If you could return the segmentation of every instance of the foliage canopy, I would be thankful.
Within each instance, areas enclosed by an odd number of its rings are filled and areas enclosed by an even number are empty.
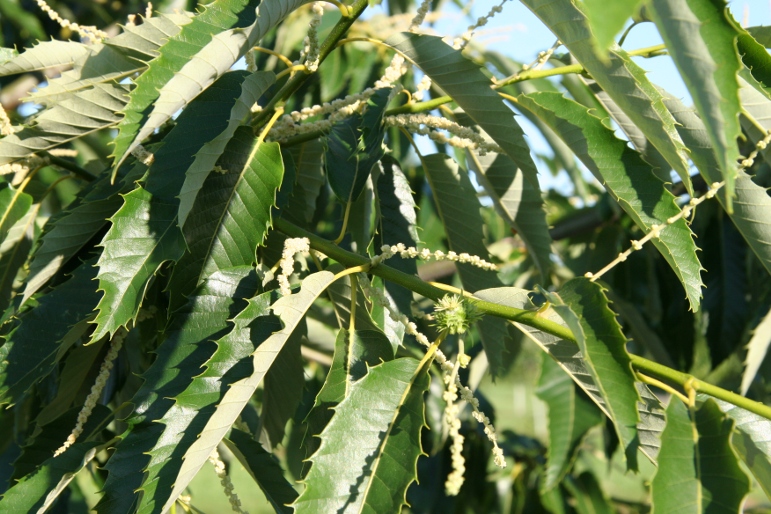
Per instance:
[[[716,512],[762,509],[771,501],[771,366],[765,360],[771,337],[771,133],[771,29],[741,27],[721,0],[521,0],[554,35],[556,43],[527,65],[475,43],[475,31],[506,8],[505,0],[454,39],[429,29],[450,7],[443,2],[392,0],[374,16],[368,0],[326,3],[301,0],[215,0],[205,5],[165,1],[137,17],[138,4],[0,0],[2,110],[0,148],[0,462],[0,512],[160,513],[178,509],[196,512],[208,495],[193,486],[211,461],[234,511],[243,512],[239,498],[279,512]],[[694,104],[690,107],[647,78],[642,59],[672,59]],[[638,49],[624,47],[626,36],[642,23],[653,23],[665,43]],[[520,124],[526,118],[544,139],[549,151],[538,157]],[[238,472],[258,484],[259,495],[232,486]],[[541,191],[544,174],[556,174],[570,187]],[[515,412],[505,406],[500,391],[521,391]],[[49,14],[44,22],[25,7]]]

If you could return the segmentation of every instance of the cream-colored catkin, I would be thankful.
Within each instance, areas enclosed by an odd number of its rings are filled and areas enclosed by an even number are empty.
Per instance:
[[[292,294],[289,278],[294,271],[294,256],[298,253],[307,253],[310,249],[310,241],[306,238],[289,238],[285,240],[281,259],[279,263],[280,272],[277,278],[279,285],[280,291],[283,296],[287,296]]]
[[[473,36],[475,30],[487,24],[489,20],[502,11],[503,6],[507,0],[502,0],[499,5],[493,6],[489,12],[484,16],[480,17],[474,25],[470,25],[464,33],[459,37],[454,39],[453,46],[456,49],[462,50],[469,43]]]
[[[96,42],[100,40],[109,38],[108,34],[100,30],[93,26],[82,26],[76,23],[71,22],[63,18],[43,0],[36,0],[38,7],[54,21],[59,24],[62,28],[66,28],[78,34],[91,42]]]
[[[54,458],[65,452],[68,448],[74,444],[82,433],[85,425],[94,409],[106,385],[116,359],[128,332],[123,328],[119,328],[113,336],[110,342],[110,347],[106,356],[100,368],[98,376],[84,404],[79,413],[75,427],[61,447],[54,452]]]
[[[5,136],[13,135],[14,131],[12,123],[4,107],[0,103],[0,135]]]
[[[315,2],[312,6],[312,11],[313,15],[309,25],[309,30],[304,42],[303,54],[305,55],[305,60],[304,65],[309,72],[313,72],[317,71],[320,61],[320,44],[317,30],[322,20],[324,9],[322,2]]]
[[[449,144],[454,147],[477,150],[480,155],[484,156],[489,152],[504,153],[501,147],[494,143],[486,141],[484,137],[469,128],[442,117],[422,113],[420,114],[401,114],[384,117],[384,125],[388,127],[393,126],[403,127],[414,133],[427,136],[436,142]],[[431,129],[444,130],[452,134],[448,139],[446,135]]]
[[[385,261],[398,255],[402,258],[415,258],[427,261],[433,260],[440,261],[448,261],[468,264],[489,271],[496,271],[498,267],[494,264],[486,261],[477,256],[463,252],[459,254],[453,251],[446,252],[438,251],[433,252],[425,248],[420,250],[414,247],[407,247],[402,242],[395,245],[383,245],[381,248],[381,253],[371,258],[371,265],[374,267]]]
[[[209,457],[209,461],[211,462],[218,477],[231,506],[231,510],[239,514],[248,514],[248,512],[242,508],[241,502],[238,496],[234,491],[234,487],[230,478],[227,473],[225,464],[222,460],[216,446]]]

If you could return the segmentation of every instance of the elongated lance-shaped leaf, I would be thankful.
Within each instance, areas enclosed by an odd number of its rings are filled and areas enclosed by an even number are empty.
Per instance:
[[[514,113],[508,108],[499,95],[491,89],[491,82],[481,71],[479,66],[442,41],[441,37],[408,33],[399,33],[388,39],[385,43],[393,47],[412,61],[444,91],[495,141],[523,172],[525,177],[535,189],[539,189],[537,170],[524,137],[524,133],[514,118]]]
[[[95,456],[100,443],[93,441],[76,443],[64,454],[58,457],[49,459],[39,470],[17,483],[5,493],[0,501],[0,509],[6,512],[34,512],[41,514],[47,511],[54,501],[67,487],[76,474],[88,464]]]
[[[402,243],[408,247],[417,247],[418,240],[416,207],[409,183],[398,162],[392,156],[384,156],[377,168],[377,180],[375,189],[379,243],[376,248],[386,244],[391,245]],[[401,312],[409,312],[413,296],[411,291],[389,281],[384,286]],[[417,275],[417,265],[413,259],[393,259],[388,264],[401,271],[411,275]]]
[[[586,16],[587,24],[591,30],[593,43],[598,57],[604,59],[609,48],[613,45],[615,36],[621,31],[628,20],[639,11],[642,0],[632,0],[608,3],[601,0],[582,0]]]
[[[272,454],[268,452],[249,434],[237,429],[233,429],[228,437],[223,440],[228,449],[232,452],[256,482],[275,511],[282,514],[290,514],[294,511],[288,506],[296,499],[298,495],[294,488],[286,479],[278,461]]]
[[[662,445],[659,457],[659,467],[652,481],[652,505],[655,512],[735,513],[739,511],[745,495],[749,492],[750,481],[738,465],[737,458],[731,446],[731,438],[734,422],[724,415],[714,400],[707,400],[698,409],[686,407],[683,402],[673,397],[667,409],[667,425],[662,435]]]
[[[644,71],[620,48],[609,50],[606,63],[595,55],[591,42],[592,36],[584,15],[570,0],[523,0],[524,4],[545,23],[597,82],[642,131],[651,142],[662,154],[682,179],[689,192],[693,193],[687,160],[686,148],[677,132],[674,119],[664,106],[661,95],[652,83],[647,78]]]
[[[752,250],[769,273],[771,273],[771,219],[767,216],[771,209],[771,199],[765,189],[754,182],[751,176],[742,171],[738,171],[735,187],[735,196],[733,202],[733,211],[729,212],[729,216]],[[678,122],[678,128],[684,141],[692,151],[691,156],[695,165],[709,184],[721,181],[721,176],[718,165],[711,150],[711,144],[702,121],[693,110],[671,95],[664,93],[666,106],[673,114]],[[716,196],[724,208],[728,205],[725,191],[721,189]],[[744,109],[752,109],[752,106],[747,104],[743,98]],[[744,86],[740,92],[744,94]]]
[[[325,179],[323,173],[323,146],[320,140],[314,140],[286,149],[291,155],[295,164],[296,176],[293,191],[293,196],[297,196],[302,199],[304,206],[302,218],[310,224],[316,211],[316,204],[322,188],[325,184]]]
[[[496,210],[507,223],[515,230],[524,243],[541,276],[542,283],[546,284],[550,283],[551,257],[551,243],[541,191],[533,187],[531,183],[524,178],[524,174],[508,156],[501,154],[495,155],[477,156],[470,152],[470,163],[479,183],[490,196],[494,203]]]
[[[18,292],[15,284],[17,276],[21,273],[25,275],[27,271],[23,268],[34,245],[36,237],[36,220],[42,204],[38,203],[32,205],[25,215],[11,227],[6,238],[0,244],[0,311],[5,311],[13,298]]]
[[[391,88],[378,89],[368,101],[367,111],[362,115],[353,115],[335,124],[324,141],[324,160],[325,172],[332,190],[341,202],[345,203],[357,201],[366,185],[372,168],[384,154],[383,142],[384,132],[382,118],[390,96]]]
[[[754,329],[750,340],[747,345],[747,354],[745,360],[745,369],[742,378],[741,387],[740,392],[745,396],[767,354],[769,346],[771,343],[771,310],[769,310]]]
[[[183,231],[189,251],[180,261],[175,269],[170,288],[177,289],[176,293],[187,294],[203,280],[217,270],[254,263],[256,248],[262,244],[271,222],[271,207],[275,204],[277,191],[282,182],[284,170],[278,143],[264,143],[253,136],[251,128],[244,126],[238,129],[219,160],[217,170],[206,179],[193,207]]]
[[[600,285],[583,277],[570,280],[561,287],[558,293],[546,293],[547,298],[572,331],[575,336],[587,367],[602,395],[626,456],[628,469],[637,470],[637,451],[639,444],[637,429],[640,417],[637,411],[637,403],[641,400],[635,385],[635,380],[631,365],[631,360],[625,349],[626,340],[613,312],[609,309],[607,300]]]
[[[0,65],[0,76],[5,76],[43,70],[56,67],[62,67],[74,64],[82,58],[92,53],[94,49],[90,46],[79,42],[51,40],[53,41],[41,41],[36,45],[26,49],[21,53]]]
[[[271,293],[267,292],[250,299],[245,309],[233,318],[233,329],[216,341],[217,349],[205,364],[205,371],[197,373],[185,390],[175,396],[173,404],[158,422],[163,431],[154,448],[147,453],[150,457],[140,489],[142,493],[137,513],[156,512],[166,502],[183,461],[183,456],[201,433],[231,384],[249,376],[253,372],[250,356],[258,346],[282,327],[277,317],[270,315]],[[235,277],[254,275],[248,266],[226,270]]]
[[[28,211],[32,204],[33,200],[32,196],[8,184],[0,190],[0,242],[4,240],[12,226],[16,224]]]
[[[308,0],[288,0],[260,3],[254,0],[217,0],[206,6],[204,10],[161,48],[159,57],[151,62],[149,70],[137,80],[137,88],[133,91],[115,142],[116,165],[146,137],[201,93],[226,72],[271,29]]]
[[[712,399],[718,404],[722,411],[734,420],[735,424],[731,442],[735,451],[743,461],[767,496],[771,496],[771,422],[767,419],[749,411],[722,400]]]
[[[667,220],[680,212],[674,200],[674,196],[664,188],[664,183],[653,174],[651,168],[637,153],[616,137],[605,121],[595,117],[587,108],[557,93],[544,92],[518,96],[518,104],[534,113],[551,126],[576,154],[640,228],[647,233],[653,225],[665,224]],[[701,296],[701,266],[696,255],[696,246],[692,238],[692,233],[686,222],[681,219],[663,228],[658,238],[653,238],[653,242],[670,265],[682,283],[693,310],[698,310]]]
[[[109,185],[109,177],[104,176],[94,188],[88,190],[81,200],[77,199],[64,211],[47,222],[43,233],[39,239],[39,245],[32,255],[22,301],[25,302],[59,271],[66,262],[75,255],[108,223],[108,219],[116,213],[124,202],[119,193],[126,194],[136,187],[135,183],[148,169],[143,163],[133,162],[126,165],[127,171],[121,182],[113,185]]]
[[[245,298],[251,298],[259,287],[253,270],[243,267],[216,273],[205,282],[188,298],[187,304],[174,313],[165,332],[165,338],[157,349],[155,360],[143,377],[144,382],[132,399],[134,411],[125,421],[129,427],[105,466],[109,473],[104,488],[104,495],[96,507],[99,513],[133,513],[140,498],[138,490],[142,485],[144,472],[155,456],[148,455],[166,432],[165,425],[157,422],[175,405],[175,398],[182,394],[196,377],[205,371],[202,367],[217,349],[212,342],[225,335],[233,326],[227,322],[246,307]]]
[[[425,423],[423,394],[429,386],[428,365],[411,358],[402,358],[371,368],[363,379],[353,385],[350,395],[337,406],[331,421],[322,434],[320,447],[312,458],[313,465],[305,481],[306,488],[294,504],[296,513],[333,512],[398,512],[406,501],[406,489],[417,476],[417,459],[421,454],[420,433]]]
[[[264,378],[260,419],[262,431],[260,441],[270,450],[277,447],[284,439],[287,422],[292,419],[302,400],[305,385],[304,374],[304,364],[301,352],[303,338],[307,336],[302,323],[280,350],[273,363]]]
[[[45,110],[35,118],[34,126],[27,126],[13,134],[0,139],[0,165],[28,157],[36,152],[47,150],[99,130],[116,125],[121,120],[117,112],[124,108],[129,90],[128,86],[117,84],[98,84],[92,88],[75,94],[51,108]]]
[[[319,436],[332,418],[334,413],[333,409],[351,393],[355,383],[366,375],[368,367],[377,365],[394,357],[387,342],[383,345],[384,334],[371,330],[356,329],[352,331],[341,329],[336,338],[333,361],[324,383],[315,400],[314,404],[305,421],[307,428],[303,443],[307,456],[310,457],[318,448],[321,442]],[[310,466],[306,466],[303,473],[306,474]]]
[[[275,75],[271,72],[254,72],[243,81],[241,94],[232,107],[227,128],[215,138],[204,145],[196,154],[196,159],[186,173],[185,181],[180,191],[179,224],[184,227],[188,216],[194,205],[195,201],[209,174],[215,167],[230,141],[234,136],[242,123],[247,120],[251,112],[251,108],[275,81]],[[225,164],[220,163],[221,168],[229,169]],[[242,139],[246,135],[242,134]]]
[[[562,339],[529,326],[514,322],[513,324],[550,356],[567,372],[577,385],[583,389],[595,403],[606,415],[610,416],[609,410],[599,388],[590,371],[581,351],[574,342]],[[655,395],[650,391],[646,385],[639,382],[635,384],[642,401],[637,406],[640,418],[637,430],[640,441],[640,450],[654,463],[660,447],[660,435],[665,425],[664,407]],[[475,292],[475,296],[481,299],[521,309],[536,309],[529,298],[530,291],[511,287],[506,287]],[[550,306],[540,316],[566,327],[565,321]]]
[[[55,364],[62,340],[75,323],[85,320],[92,312],[98,301],[98,294],[93,287],[93,281],[96,275],[95,258],[78,266],[68,280],[41,298],[36,306],[21,316],[19,325],[6,337],[6,341],[0,348],[0,404],[14,403],[36,382],[49,374]]]
[[[444,154],[432,154],[423,159],[428,180],[435,198],[438,211],[444,225],[450,249],[458,254],[467,253],[489,261],[488,252],[482,239],[484,223],[479,212],[480,205],[467,173],[459,168],[456,162]],[[501,319],[488,317],[482,320],[479,324],[481,339],[490,364],[491,372],[494,376],[502,373],[503,353],[505,351],[506,325]],[[502,284],[495,274],[467,264],[458,264],[458,270],[464,289],[471,292],[481,289],[500,287]]]
[[[145,187],[136,189],[124,197],[124,205],[111,219],[112,225],[101,243],[104,249],[99,262],[99,289],[104,292],[95,321],[97,326],[92,336],[94,340],[113,332],[135,318],[149,282],[163,263],[180,259],[184,251],[184,239],[177,225],[178,201],[176,197],[183,182],[186,171],[195,159],[194,155],[202,146],[222,132],[227,126],[231,108],[241,93],[241,84],[248,74],[244,72],[232,72],[225,75],[194,102],[178,117],[176,127],[165,137],[150,169]]]
[[[579,447],[588,430],[602,422],[603,418],[601,411],[587,398],[578,394],[577,386],[566,372],[550,358],[545,357],[542,364],[540,379],[536,393],[548,406],[549,433],[548,460],[542,489],[549,490],[559,485],[572,466]]]
[[[739,122],[740,105],[739,101],[737,75],[742,66],[736,50],[736,34],[726,18],[730,15],[724,2],[714,2],[710,0],[651,0],[649,10],[688,89],[707,131],[722,174],[726,181],[727,206],[730,213],[739,151],[736,139],[742,134]]]
[[[217,409],[201,432],[199,437],[186,452],[182,466],[174,483],[174,488],[163,509],[165,513],[177,497],[182,492],[205,463],[212,451],[216,447],[239,416],[244,406],[252,396],[273,362],[277,354],[304,318],[307,311],[313,303],[334,280],[334,275],[326,271],[322,271],[304,278],[300,292],[282,298],[273,304],[273,314],[279,316],[284,326],[282,330],[276,332],[258,346],[252,355],[252,374],[246,378],[232,384],[218,405]]]

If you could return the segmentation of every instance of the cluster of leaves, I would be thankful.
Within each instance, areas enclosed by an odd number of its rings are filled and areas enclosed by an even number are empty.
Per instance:
[[[25,99],[39,110],[12,110],[13,132],[0,140],[0,195],[0,406],[0,511],[128,513],[190,508],[185,492],[217,446],[249,473],[275,512],[431,511],[606,512],[740,511],[752,486],[771,496],[771,367],[763,362],[771,336],[771,151],[765,140],[771,127],[771,30],[739,27],[721,0],[654,0],[622,2],[522,0],[561,43],[545,70],[527,69],[510,58],[472,45],[460,52],[436,36],[407,32],[411,1],[388,2],[389,15],[357,20],[370,5],[364,0],[324,14],[318,73],[283,68],[300,57],[311,14],[305,0],[215,0],[193,12],[166,12],[112,29],[108,40],[84,43],[46,37],[70,35],[35,23],[13,0],[0,0],[5,47],[0,55],[0,85],[18,89],[21,77],[45,83]],[[421,315],[414,322],[451,357],[465,350],[472,364],[459,375],[479,396],[481,410],[504,429],[497,438],[515,474],[493,471],[489,439],[465,408],[461,416],[467,479],[458,497],[444,494],[451,445],[443,421],[445,377],[396,317],[430,312],[447,290],[472,294],[482,319],[465,334],[442,334]],[[396,51],[412,66],[399,85],[411,91],[422,74],[432,79],[431,100],[416,103],[386,86],[370,92],[365,109],[323,128],[272,140],[274,115],[362,93],[380,77]],[[541,367],[535,394],[548,406],[546,438],[496,413],[478,385],[486,369],[504,387],[533,360]],[[499,147],[500,154],[436,143],[436,154],[422,155],[411,145],[416,126],[392,127],[385,118],[430,110]],[[382,245],[398,245],[469,254],[498,264],[499,273],[443,262],[420,264],[398,257],[368,269]],[[650,81],[633,56],[672,58],[694,99],[690,108]],[[108,382],[73,445],[53,457],[75,427],[116,331],[128,330]],[[276,276],[286,238],[307,236],[319,254],[296,256],[291,295],[281,296]],[[630,52],[615,43],[618,33],[653,22],[666,44]],[[602,276],[603,285],[582,275],[602,268],[635,240],[663,224],[659,237]],[[124,20],[127,13],[50,3],[88,25]],[[512,109],[535,125],[552,149],[537,165]],[[633,472],[639,494],[628,495],[606,481],[597,459]],[[568,176],[573,193],[540,192],[538,167]],[[691,218],[680,217],[682,205],[721,184],[715,201],[704,203]],[[375,296],[360,276],[339,272],[355,266],[368,273]],[[363,42],[388,35],[375,50]],[[10,46],[40,39],[20,52]],[[74,159],[55,151],[76,150]]]

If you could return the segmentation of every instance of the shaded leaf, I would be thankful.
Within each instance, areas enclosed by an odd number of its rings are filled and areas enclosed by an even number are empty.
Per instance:
[[[207,178],[227,149],[229,143],[240,127],[240,139],[246,139],[244,128],[239,126],[251,115],[251,108],[275,81],[275,75],[271,72],[254,72],[243,81],[241,94],[231,109],[227,127],[224,131],[215,138],[205,144],[197,151],[195,160],[186,173],[185,180],[180,191],[179,224],[184,227],[188,216],[193,208],[196,199]],[[223,163],[219,163],[224,169],[231,169]]]
[[[606,403],[576,343],[562,339],[529,326],[514,322],[512,323],[558,363],[606,415],[610,416]],[[635,386],[642,401],[636,405],[641,420],[637,426],[637,433],[639,437],[639,448],[654,463],[660,448],[660,435],[665,425],[664,406],[645,384],[637,382]],[[475,292],[475,296],[481,299],[521,309],[535,309],[529,298],[530,291],[511,287],[506,287]],[[551,306],[544,311],[539,316],[566,327],[566,323]]]
[[[256,482],[277,513],[285,513],[289,514],[294,511],[289,506],[299,495],[286,479],[279,463],[275,457],[267,451],[247,433],[237,429],[233,429],[228,438],[222,439],[230,451],[234,454]]]
[[[41,207],[39,203],[33,205],[19,221],[11,227],[6,238],[0,245],[0,311],[5,311],[13,298],[17,293],[15,282],[20,272],[24,272],[23,267],[33,246],[36,235],[36,220]]]
[[[173,403],[158,422],[163,431],[153,449],[147,452],[150,458],[141,487],[142,494],[140,499],[138,513],[155,512],[170,499],[169,494],[182,464],[185,453],[195,442],[221,402],[230,385],[249,376],[253,371],[249,357],[271,334],[281,328],[277,318],[269,314],[271,293],[264,293],[249,300],[247,306],[233,318],[231,330],[216,341],[216,350],[203,365],[203,372],[199,369],[184,390],[175,396]],[[239,287],[246,293],[245,285],[255,286],[254,272],[248,266],[223,271],[232,278],[241,277]]]
[[[498,144],[523,172],[525,177],[535,189],[539,188],[536,167],[531,158],[529,148],[524,138],[524,132],[514,119],[514,115],[499,96],[491,88],[491,83],[475,63],[442,41],[440,37],[422,34],[400,33],[389,38],[386,42],[417,64],[426,75],[445,92]]]
[[[603,492],[601,487],[594,475],[589,472],[584,472],[576,478],[570,477],[565,481],[565,487],[575,499],[575,507],[578,514],[600,514],[604,513],[611,514],[615,511]]]
[[[243,299],[252,297],[258,288],[255,274],[247,267],[214,274],[188,298],[186,305],[174,313],[165,331],[165,337],[156,351],[155,360],[142,377],[143,383],[131,400],[135,410],[124,420],[128,427],[105,466],[109,473],[104,486],[104,494],[97,506],[97,511],[101,513],[133,512],[139,500],[139,488],[143,483],[143,473],[151,463],[151,457],[146,454],[156,446],[164,432],[165,425],[157,423],[175,404],[175,400],[203,370],[202,367],[217,349],[210,341],[217,340],[228,332],[231,327],[227,320],[234,318],[247,304]],[[144,501],[151,501],[152,495],[148,492]],[[179,436],[177,432],[171,432],[171,438]],[[197,435],[191,432],[190,437]]]
[[[607,408],[626,456],[628,469],[637,470],[637,450],[640,443],[636,425],[641,421],[636,407],[641,398],[635,386],[635,379],[631,365],[631,360],[625,349],[626,340],[604,294],[600,285],[585,278],[576,278],[569,281],[561,287],[558,293],[545,293],[547,298],[575,335],[585,363],[606,403]]]
[[[651,491],[653,508],[658,512],[674,512],[685,510],[692,512],[718,512],[733,513],[738,512],[745,496],[749,491],[750,481],[739,466],[730,442],[734,422],[724,415],[713,400],[707,400],[696,410],[689,410],[682,401],[673,398],[667,409],[667,425],[662,435],[662,444],[657,472],[653,478]]]
[[[254,137],[249,127],[240,127],[233,136],[218,162],[221,171],[213,173],[206,179],[187,220],[183,231],[189,252],[180,261],[175,269],[170,288],[178,294],[187,294],[203,280],[217,270],[238,266],[254,264],[256,248],[261,245],[271,224],[271,207],[275,204],[277,191],[282,182],[284,170],[278,143],[265,143]]]
[[[305,481],[306,488],[294,504],[295,512],[334,512],[346,510],[381,512],[397,512],[405,502],[406,489],[417,476],[417,460],[421,453],[420,432],[425,424],[423,395],[429,384],[427,366],[412,358],[402,358],[371,368],[363,379],[353,385],[350,395],[337,406],[331,421],[322,434],[320,447],[312,457],[313,465]]]
[[[33,200],[32,196],[14,187],[10,184],[8,184],[0,190],[0,241],[4,241],[11,227],[17,223],[28,211],[32,204]]]
[[[302,399],[305,384],[304,373],[304,365],[301,353],[302,340],[305,335],[298,329],[283,346],[269,370],[265,375],[262,400],[261,424],[269,442],[267,448],[275,448],[281,443],[284,437],[287,422],[293,417]],[[280,330],[279,326],[274,330]]]
[[[168,498],[175,499],[182,492],[207,460],[212,451],[222,439],[240,414],[244,406],[249,400],[272,364],[277,354],[302,320],[310,306],[335,278],[331,272],[322,271],[306,277],[303,281],[302,287],[298,293],[279,299],[272,307],[274,314],[280,317],[284,327],[261,343],[252,355],[253,373],[246,378],[232,384],[219,403],[216,411],[208,421],[205,428],[200,432],[200,436],[187,450],[180,470],[174,483],[174,489]],[[164,508],[168,508],[173,500],[168,500]]]
[[[98,294],[93,287],[93,281],[96,275],[95,258],[78,266],[69,279],[41,298],[37,306],[20,316],[20,323],[6,338],[5,344],[0,347],[0,404],[17,402],[23,393],[52,370],[60,350],[60,343],[76,322],[87,319],[98,302]]]
[[[548,406],[549,437],[548,458],[544,482],[541,486],[543,490],[549,490],[559,485],[572,466],[579,446],[589,430],[603,421],[602,413],[590,400],[578,394],[577,387],[567,373],[551,359],[547,357],[542,362],[541,374],[536,393]]]
[[[49,41],[41,41],[36,45],[26,49],[21,53],[4,62],[0,66],[0,76],[5,76],[42,70],[50,68],[72,65],[80,59],[93,53],[93,48],[85,44],[73,41],[64,41],[53,40]]]

